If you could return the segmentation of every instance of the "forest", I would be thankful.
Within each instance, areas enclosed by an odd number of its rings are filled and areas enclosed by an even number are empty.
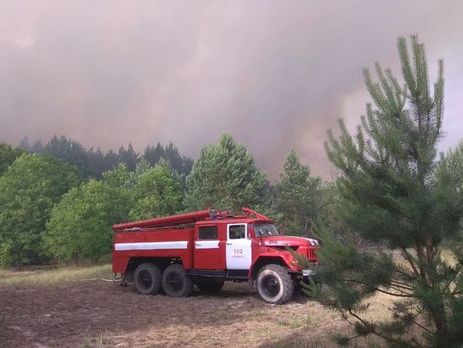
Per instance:
[[[167,215],[212,207],[219,209],[237,210],[246,206],[250,206],[275,218],[286,233],[307,236],[313,223],[321,213],[325,204],[322,192],[330,187],[319,178],[311,176],[309,167],[302,164],[294,151],[290,152],[285,160],[283,173],[277,182],[270,183],[263,172],[258,169],[252,156],[244,145],[239,144],[229,135],[223,135],[216,144],[205,146],[196,162],[180,154],[174,144],[148,146],[138,154],[129,143],[128,148],[121,147],[118,152],[87,149],[79,143],[64,136],[54,137],[43,146],[39,141],[30,146],[26,138],[16,147],[4,144],[0,145],[0,161],[1,169],[0,186],[2,211],[0,215],[0,235],[1,239],[0,262],[3,266],[19,266],[48,263],[69,263],[96,262],[111,251],[112,225],[117,222]]]

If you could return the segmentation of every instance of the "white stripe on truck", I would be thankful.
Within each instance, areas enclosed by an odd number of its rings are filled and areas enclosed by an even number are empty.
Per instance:
[[[196,241],[195,244],[196,249],[215,249],[219,248],[219,240],[202,240],[200,241]]]
[[[148,242],[126,243],[115,243],[114,247],[116,251],[139,250],[153,250],[176,249],[187,249],[188,241],[170,241],[168,242]]]

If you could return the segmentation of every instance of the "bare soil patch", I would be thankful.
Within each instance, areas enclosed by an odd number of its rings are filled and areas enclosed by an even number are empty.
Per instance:
[[[116,283],[94,281],[69,282],[60,286],[46,287],[12,287],[0,288],[0,346],[7,347],[168,347],[186,346],[193,347],[218,346],[316,346],[321,344],[332,346],[331,336],[339,332],[346,332],[348,326],[337,314],[324,308],[319,304],[301,297],[289,304],[281,306],[267,305],[245,284],[227,284],[219,295],[205,296],[197,292],[190,298],[172,298],[162,295],[153,296],[137,294],[132,287],[125,288]]]

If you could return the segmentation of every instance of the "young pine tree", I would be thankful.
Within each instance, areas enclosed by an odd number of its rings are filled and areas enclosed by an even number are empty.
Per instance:
[[[310,176],[310,171],[309,167],[301,163],[295,151],[291,151],[288,155],[284,164],[284,171],[281,175],[280,180],[275,186],[275,208],[281,215],[279,222],[282,228],[290,235],[306,235],[310,232],[319,212],[321,203],[320,190],[320,186],[321,182],[320,178]]]
[[[459,222],[463,214],[462,180],[453,169],[462,167],[462,151],[451,152],[439,162],[436,158],[438,142],[442,135],[443,101],[444,90],[443,63],[439,61],[437,78],[431,93],[424,48],[415,35],[411,39],[412,56],[404,38],[399,38],[398,45],[404,82],[402,87],[391,72],[376,64],[378,82],[374,81],[369,71],[364,71],[365,82],[374,104],[367,104],[367,114],[362,119],[355,136],[350,135],[340,120],[340,136],[335,138],[330,131],[326,147],[329,157],[341,174],[337,182],[337,190],[340,197],[336,211],[352,231],[360,234],[365,240],[384,243],[388,248],[380,252],[361,251],[351,245],[331,239],[325,231],[320,233],[325,242],[319,254],[321,263],[325,267],[319,276],[330,291],[325,291],[325,300],[343,313],[345,318],[354,318],[356,336],[376,335],[397,346],[433,346],[440,347],[461,346],[463,342],[463,257]],[[365,319],[368,298],[378,292],[389,294],[395,298],[390,319],[385,322]],[[443,242],[448,242],[450,257],[443,257]]]
[[[265,177],[258,169],[252,156],[247,150],[245,146],[239,144],[229,135],[223,135],[218,144],[208,145],[201,150],[200,157],[194,164],[191,172],[187,178],[187,183],[186,206],[192,210],[213,207],[219,209],[239,209],[246,206],[255,207],[262,203],[265,186]]]

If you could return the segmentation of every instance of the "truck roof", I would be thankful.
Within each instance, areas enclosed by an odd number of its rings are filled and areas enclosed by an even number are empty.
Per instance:
[[[240,223],[264,222],[270,222],[273,220],[267,219],[253,218],[241,217],[237,217],[237,218],[217,219],[208,219],[202,220],[195,222],[198,224],[219,223],[227,224]]]

